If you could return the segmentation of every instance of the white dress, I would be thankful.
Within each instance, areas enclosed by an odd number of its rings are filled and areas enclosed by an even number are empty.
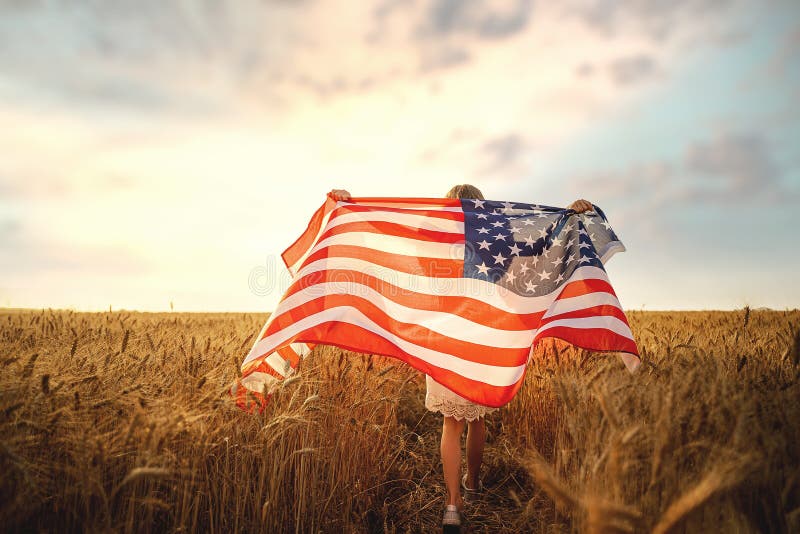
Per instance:
[[[443,415],[453,417],[458,420],[466,419],[468,422],[483,417],[487,414],[497,411],[499,408],[493,408],[481,405],[464,398],[433,379],[428,375],[426,375],[426,388],[425,407],[429,410],[435,412],[441,412]]]

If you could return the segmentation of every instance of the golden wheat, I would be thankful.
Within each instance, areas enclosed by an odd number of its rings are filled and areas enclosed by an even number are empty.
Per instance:
[[[0,315],[0,521],[8,531],[429,532],[438,530],[444,492],[438,448],[441,419],[424,409],[424,375],[393,359],[355,354],[332,347],[317,347],[294,375],[275,391],[264,414],[250,415],[235,409],[227,393],[244,352],[266,318],[261,314],[159,314],[122,311],[92,314],[49,310],[5,310]],[[800,532],[800,313],[745,309],[737,312],[627,312],[645,363],[637,374],[629,374],[615,354],[593,354],[550,338],[537,347],[522,389],[510,405],[487,418],[488,439],[484,469],[485,499],[471,503],[466,516],[472,532]]]

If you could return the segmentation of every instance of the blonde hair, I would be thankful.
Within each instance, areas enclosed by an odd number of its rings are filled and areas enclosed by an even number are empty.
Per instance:
[[[445,198],[456,199],[475,199],[484,200],[484,197],[481,191],[475,186],[468,184],[462,184],[452,187],[447,193]]]

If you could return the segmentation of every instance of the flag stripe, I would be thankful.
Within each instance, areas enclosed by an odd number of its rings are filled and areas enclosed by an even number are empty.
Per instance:
[[[404,352],[437,367],[446,368],[467,378],[497,386],[506,386],[514,384],[522,375],[529,349],[520,350],[525,356],[520,364],[515,366],[505,366],[484,364],[433,349],[403,339],[394,333],[386,330],[353,306],[336,306],[325,309],[321,312],[303,317],[261,341],[266,346],[278,346],[288,342],[301,341],[310,341],[324,337],[326,343],[340,345],[355,342],[341,334],[340,326],[344,324],[354,325],[379,335]],[[365,345],[362,352],[378,353]],[[257,352],[250,355],[257,358]]]
[[[450,259],[463,260],[464,254],[464,244],[444,243],[436,243],[413,238],[401,237],[389,235],[376,234],[368,232],[349,232],[341,235],[335,235],[322,240],[312,248],[312,254],[317,251],[333,245],[345,245],[366,247],[379,252],[412,256],[419,255],[430,258]]]
[[[543,320],[542,325],[546,324],[550,322],[562,319],[593,317],[614,317],[624,323],[628,327],[627,336],[632,337],[628,323],[623,311],[615,305],[597,305],[568,312]]]
[[[328,196],[322,206],[316,210],[305,232],[300,235],[297,240],[282,253],[282,258],[289,272],[293,274],[298,266],[306,255],[311,252],[311,248],[319,235],[326,226],[331,211],[337,203]]]
[[[557,298],[542,317],[543,322],[555,316],[564,314],[578,310],[582,310],[592,308],[596,306],[604,305],[617,306],[618,301],[614,295],[602,292],[590,292],[580,295],[567,298]]]
[[[398,337],[410,342],[424,341],[425,345],[435,350],[457,354],[470,361],[491,363],[501,366],[514,366],[525,360],[534,337],[532,330],[509,331],[490,328],[461,318],[456,314],[444,315],[442,311],[437,314],[415,312],[399,305],[382,302],[380,306],[367,298],[343,292],[343,294],[330,294],[307,301],[276,316],[267,331],[267,335],[255,348],[256,352],[274,351],[275,342],[272,336],[281,330],[290,326],[299,319],[318,314],[328,308],[339,308],[341,313],[349,306],[367,316],[384,329],[395,333]]]
[[[327,230],[319,237],[323,241],[332,236],[341,235],[350,232],[368,232],[395,237],[442,243],[464,243],[463,228],[463,223],[451,225],[457,230],[460,225],[460,231],[445,231],[429,228],[424,228],[422,221],[415,221],[421,226],[412,226],[386,221],[369,219],[369,220],[346,222],[335,226],[329,225]]]
[[[366,247],[350,245],[331,245],[323,249],[316,251],[305,260],[296,277],[320,271],[327,262],[332,265],[340,265],[345,268],[352,263],[358,265],[368,267],[371,273],[378,272],[395,272],[401,278],[410,275],[419,277],[440,278],[459,278],[463,276],[463,260],[443,258],[412,256],[375,251]]]
[[[356,270],[374,277],[403,291],[407,290],[439,297],[445,293],[456,298],[480,299],[484,305],[493,307],[496,312],[523,315],[542,313],[553,300],[551,296],[525,297],[490,282],[473,278],[463,278],[460,273],[453,272],[456,268],[461,269],[462,262],[437,259],[424,259],[424,263],[417,258],[380,253],[372,253],[361,247],[351,247],[341,250],[329,248],[309,257],[306,264],[297,274],[295,283],[287,291],[288,296],[311,281],[324,281],[323,274],[316,274],[317,278],[301,283],[301,278],[329,270]],[[591,266],[584,266],[576,269],[569,278],[561,294],[572,295],[581,295],[599,288],[608,288],[607,280],[591,278],[598,276],[605,277],[605,271]],[[452,301],[442,301],[448,304]]]
[[[342,289],[337,284],[359,284],[380,293],[382,297],[421,311],[438,312],[443,309],[453,310],[458,309],[462,317],[495,328],[507,330],[526,330],[535,329],[540,323],[545,310],[543,305],[541,310],[530,313],[509,314],[494,306],[490,302],[476,299],[481,294],[475,291],[471,292],[464,287],[456,291],[451,291],[449,285],[433,279],[421,277],[428,285],[424,288],[416,287],[412,284],[395,285],[376,275],[390,273],[377,273],[368,267],[363,270],[351,270],[327,268],[323,265],[315,265],[317,269],[308,273],[303,269],[289,288],[284,298],[285,300],[301,291],[318,296],[326,292],[329,287],[333,286],[333,293],[341,293]],[[353,288],[354,293],[363,295],[361,288]],[[498,304],[505,304],[500,296],[496,300]],[[330,261],[324,260],[320,262],[330,266]],[[476,281],[483,285],[488,285],[488,282]],[[396,276],[394,281],[399,281],[400,276]]]
[[[379,208],[356,204],[347,204],[336,208],[331,213],[329,227],[336,224],[341,219],[344,223],[360,218],[368,218],[374,220],[394,221],[408,224],[414,220],[423,221],[427,225],[446,225],[451,222],[464,222],[464,214],[460,207],[453,207],[444,212],[444,208],[428,209],[403,208],[383,206]]]
[[[584,327],[576,328],[565,326],[555,326],[547,329],[546,335],[537,336],[536,341],[540,340],[547,337],[554,337],[562,339],[574,345],[579,346],[588,350],[599,351],[624,351],[633,354],[638,354],[635,342],[626,336],[620,335],[603,327],[593,328]]]
[[[560,326],[567,327],[574,329],[598,329],[603,328],[611,331],[621,336],[632,339],[632,335],[629,326],[615,317],[602,316],[602,317],[569,318],[553,320],[545,324],[537,330],[536,337],[540,337],[540,334],[552,328]]]

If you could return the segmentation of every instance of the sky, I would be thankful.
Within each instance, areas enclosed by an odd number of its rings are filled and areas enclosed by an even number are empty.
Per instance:
[[[88,310],[271,311],[289,283],[279,255],[300,234],[330,188],[346,188],[355,196],[442,197],[453,184],[472,183],[490,199],[564,206],[582,197],[602,208],[627,250],[614,256],[605,267],[624,309],[731,309],[745,307],[797,308],[800,304],[800,241],[795,234],[800,200],[800,4],[792,0],[643,0],[485,1],[466,0],[288,1],[4,1],[0,10],[0,306]]]

